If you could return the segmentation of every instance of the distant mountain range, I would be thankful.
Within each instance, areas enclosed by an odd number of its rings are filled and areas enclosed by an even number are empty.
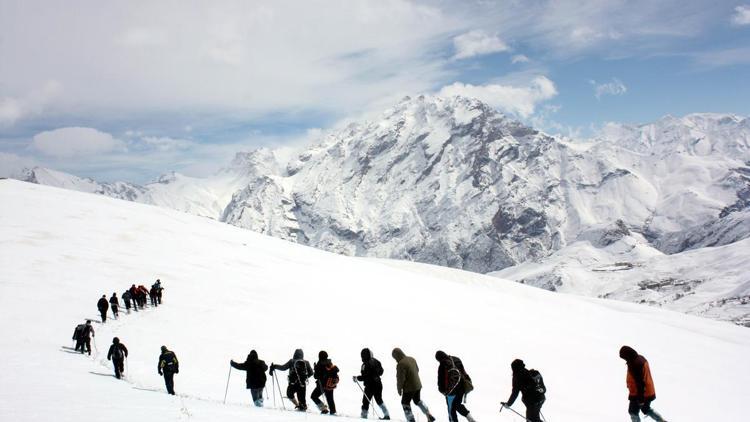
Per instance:
[[[723,266],[719,258],[750,259],[749,244],[743,242],[750,234],[750,119],[727,114],[693,114],[681,118],[670,117],[642,126],[610,125],[595,139],[579,140],[547,135],[506,116],[477,100],[460,97],[421,96],[405,99],[383,113],[379,120],[356,123],[328,134],[289,162],[281,162],[274,150],[262,149],[237,154],[232,164],[212,177],[200,179],[173,173],[143,186],[122,182],[102,183],[42,168],[27,169],[17,179],[94,193],[181,210],[299,243],[343,254],[412,260],[485,273],[503,270],[499,275],[548,289],[650,303],[750,325],[750,277]],[[683,271],[707,258],[709,266],[700,265],[700,276]]]

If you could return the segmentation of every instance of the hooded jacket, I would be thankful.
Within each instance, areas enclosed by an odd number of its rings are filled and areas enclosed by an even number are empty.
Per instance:
[[[289,370],[288,380],[290,385],[304,385],[307,383],[307,379],[313,375],[313,370],[310,364],[307,360],[304,360],[304,353],[302,349],[296,349],[293,355],[293,358],[286,362],[285,364],[281,365],[271,364],[271,371],[277,370]]]
[[[397,390],[400,396],[403,393],[413,393],[421,390],[422,386],[419,374],[419,369],[415,359],[406,355],[399,347],[392,350],[392,356],[397,363]]]
[[[98,300],[97,305],[98,310],[103,313],[106,312],[109,308],[109,303],[105,296],[104,296]]]
[[[166,346],[162,346],[160,356],[158,362],[158,373],[170,373],[174,374],[179,373],[179,362],[174,352],[167,349]]]
[[[380,377],[383,375],[384,371],[379,360],[375,359],[372,355],[371,351],[367,348],[363,348],[361,352],[362,365],[361,366],[361,374],[357,378],[358,381],[364,382],[365,387],[374,388],[382,388],[382,382]]]
[[[230,364],[233,368],[246,371],[246,389],[257,389],[264,388],[267,380],[266,375],[266,371],[268,367],[264,361],[259,359],[256,351],[252,350],[244,363],[238,363],[230,360]]]
[[[319,354],[319,359],[314,366],[314,377],[318,382],[321,387],[325,390],[332,390],[337,382],[339,369],[332,362],[329,358],[327,352],[321,351]],[[333,382],[329,383],[329,380],[334,380]]]
[[[626,384],[629,391],[629,399],[638,400],[652,400],[656,398],[654,382],[651,375],[648,361],[629,346],[623,346],[620,350],[619,355],[627,364]]]
[[[463,383],[464,377],[468,378],[461,360],[457,357],[448,355],[441,351],[436,352],[436,358],[439,362],[437,381],[438,381],[438,391],[444,395],[455,395],[464,392]]]
[[[512,362],[511,367],[513,372],[512,383],[512,391],[511,395],[507,401],[507,405],[510,406],[514,403],[520,392],[522,395],[522,402],[526,405],[534,405],[545,402],[545,394],[533,391],[535,383],[529,371],[522,360],[517,359]]]
[[[113,340],[113,343],[108,350],[107,359],[110,360],[114,359],[116,361],[122,360],[128,356],[128,351],[124,344],[120,343],[119,339],[115,337]]]

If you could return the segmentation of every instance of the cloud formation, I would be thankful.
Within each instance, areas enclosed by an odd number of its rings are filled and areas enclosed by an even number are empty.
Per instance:
[[[93,128],[83,127],[66,127],[48,131],[42,132],[34,136],[31,143],[31,147],[35,150],[45,155],[58,158],[66,158],[96,155],[113,151],[125,149],[125,144],[108,133],[102,132]]]
[[[62,86],[57,82],[52,80],[48,80],[39,87],[35,87],[19,96],[0,96],[0,128],[12,126],[18,121],[24,118],[42,113],[47,106],[55,99],[59,96],[62,91]]]
[[[522,63],[526,63],[530,62],[530,59],[526,56],[522,54],[517,54],[519,55],[514,55],[511,59],[511,63],[514,64]]]
[[[496,34],[490,34],[480,30],[474,30],[455,37],[453,41],[455,52],[453,58],[457,60],[507,51],[509,50],[508,45]]]
[[[750,25],[750,5],[739,5],[734,8],[735,13],[731,17],[731,23],[736,26],[741,26]]]
[[[526,118],[533,114],[538,104],[551,99],[558,93],[554,83],[545,76],[537,76],[524,86],[517,86],[497,84],[478,85],[466,84],[458,82],[444,87],[439,91],[439,95],[448,96],[459,95],[478,99],[504,112]]]
[[[614,96],[623,95],[627,92],[627,88],[622,81],[616,78],[613,78],[612,81],[604,83],[598,83],[594,80],[589,81],[594,89],[594,94],[598,101],[601,97],[606,95],[610,95]]]

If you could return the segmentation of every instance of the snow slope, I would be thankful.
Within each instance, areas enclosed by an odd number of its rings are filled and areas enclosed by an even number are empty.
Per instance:
[[[252,347],[269,363],[286,361],[295,347],[303,347],[309,359],[325,348],[342,370],[342,382],[336,394],[341,414],[358,415],[361,394],[349,379],[359,370],[359,348],[369,346],[385,366],[385,399],[395,419],[403,418],[394,389],[395,368],[389,351],[397,345],[418,360],[425,389],[423,398],[440,420],[447,420],[443,402],[436,390],[434,353],[438,348],[462,358],[477,387],[467,402],[478,421],[520,421],[507,412],[497,415],[498,403],[510,394],[510,361],[518,356],[543,373],[550,393],[543,413],[552,421],[626,421],[625,365],[616,355],[621,344],[630,344],[650,359],[658,394],[654,407],[672,421],[746,421],[746,378],[750,371],[750,330],[729,324],[632,304],[558,294],[469,272],[409,262],[353,258],[337,255],[170,210],[10,180],[0,181],[0,371],[0,421],[107,421],[158,420],[235,421],[328,420],[324,417],[250,408],[242,374],[233,372],[227,405],[221,405],[230,358],[243,359]],[[97,327],[98,354],[90,358],[64,352],[75,324],[87,317],[95,317],[97,297],[160,277],[165,286],[164,306]],[[180,358],[181,372],[176,378],[177,398],[145,389],[164,390],[155,368],[160,345],[170,346]],[[128,382],[115,380],[102,354],[115,334],[130,348]]]

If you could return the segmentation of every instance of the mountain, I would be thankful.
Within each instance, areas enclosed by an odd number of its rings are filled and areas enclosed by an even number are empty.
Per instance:
[[[628,231],[655,251],[673,254],[693,249],[731,244],[750,235],[746,211],[750,203],[750,120],[738,116],[718,114],[694,114],[679,118],[670,116],[643,126],[608,124],[597,138],[579,140],[547,135],[506,116],[477,100],[461,97],[422,96],[406,98],[374,120],[358,122],[328,134],[287,163],[281,163],[274,151],[264,149],[238,154],[233,163],[213,177],[201,180],[173,174],[141,187],[127,185],[132,200],[190,212],[269,235],[342,254],[418,261],[486,273],[525,263],[541,263],[555,253],[604,232]],[[95,192],[122,198],[121,191],[102,184]],[[85,183],[70,183],[73,188],[90,186]]]
[[[746,374],[750,372],[750,330],[729,324],[629,303],[558,294],[471,272],[403,261],[351,258],[284,241],[184,213],[82,193],[2,179],[0,185],[0,316],[3,322],[0,340],[0,370],[4,389],[0,397],[0,420],[9,421],[199,421],[331,421],[330,416],[274,410],[274,399],[268,397],[265,409],[252,408],[243,373],[229,368],[229,360],[242,361],[253,348],[268,364],[285,362],[296,348],[303,348],[311,362],[324,349],[341,371],[335,398],[342,421],[359,420],[361,392],[350,378],[360,372],[360,348],[369,347],[384,366],[384,399],[394,420],[404,420],[395,386],[395,363],[389,352],[398,346],[418,361],[423,384],[422,398],[439,420],[446,420],[445,400],[435,386],[437,348],[461,358],[475,385],[466,405],[477,420],[521,420],[504,411],[498,416],[499,401],[511,395],[511,361],[518,357],[543,374],[548,393],[543,413],[549,420],[588,422],[627,419],[626,368],[617,351],[625,343],[648,357],[659,397],[653,406],[669,420],[690,422],[746,420]],[[97,315],[96,300],[103,294],[120,293],[134,282],[147,284],[160,277],[165,289],[163,305],[96,325],[92,357],[69,352],[74,325]],[[156,366],[161,344],[177,353],[181,372],[174,377],[178,396],[167,396]],[[105,352],[116,335],[129,349],[124,380],[115,380]],[[269,396],[286,389],[286,373],[278,373],[279,385],[268,383]],[[722,405],[686,406],[686,401],[698,397],[705,403]],[[581,406],[582,391],[586,392],[586,404]]]

